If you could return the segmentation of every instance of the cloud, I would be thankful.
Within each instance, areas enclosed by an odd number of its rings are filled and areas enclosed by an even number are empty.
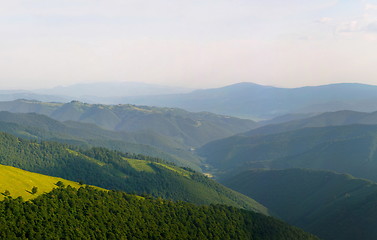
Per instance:
[[[344,22],[338,25],[337,30],[337,32],[357,32],[361,31],[361,23],[359,21],[353,20],[354,21]]]
[[[322,17],[322,18],[318,20],[318,22],[323,23],[328,23],[333,21],[333,18],[327,17]]]
[[[377,21],[373,22],[372,22],[368,24],[366,29],[368,30],[366,31],[372,32],[376,32],[377,34]]]
[[[377,10],[377,4],[366,4],[365,6],[365,10],[369,11],[370,10]]]

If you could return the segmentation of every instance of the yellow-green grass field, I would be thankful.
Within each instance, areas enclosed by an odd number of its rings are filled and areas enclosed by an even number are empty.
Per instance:
[[[143,171],[153,173],[155,172],[151,166],[149,165],[151,162],[143,160],[132,159],[128,158],[122,158],[125,160],[130,164],[132,168],[133,168],[137,171]]]
[[[122,158],[127,161],[135,170],[139,171],[143,171],[153,173],[155,172],[151,165],[158,165],[163,167],[167,169],[168,170],[175,172],[183,176],[188,177],[193,173],[191,173],[181,168],[165,164],[161,163],[154,162],[142,160],[133,159],[127,158]]]
[[[187,177],[189,177],[193,174],[181,168],[173,166],[171,166],[164,164],[160,163],[156,163],[156,164],[161,166],[164,167],[169,170],[177,173],[181,175]]]
[[[0,200],[3,200],[5,196],[4,193],[7,189],[9,192],[11,197],[16,198],[20,196],[25,200],[29,200],[38,196],[42,194],[50,191],[54,188],[58,188],[55,184],[59,181],[63,182],[65,186],[69,185],[78,189],[81,185],[79,183],[59,178],[35,173],[26,171],[16,168],[10,166],[0,165]],[[37,192],[34,194],[31,193],[32,189],[34,186],[38,188]]]

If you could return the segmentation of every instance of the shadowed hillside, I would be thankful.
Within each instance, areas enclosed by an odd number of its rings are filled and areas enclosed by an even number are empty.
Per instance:
[[[377,231],[375,227],[377,224],[377,209],[376,205],[377,199],[377,185],[372,182],[355,178],[349,175],[339,174],[326,171],[319,171],[299,169],[287,169],[285,170],[254,170],[246,171],[222,181],[228,186],[246,195],[251,196],[269,208],[281,218],[291,224],[301,227],[306,230],[315,234],[324,239],[337,239],[350,240],[359,239],[372,240],[377,238]]]
[[[292,121],[288,121],[278,124],[271,124],[254,129],[248,132],[241,134],[246,136],[265,135],[274,134],[284,132],[310,127],[315,127],[338,126],[356,124],[366,124],[370,125],[377,124],[377,112],[367,113],[363,112],[359,112],[344,110],[345,111],[329,112],[325,113],[314,116]]]
[[[199,149],[199,153],[207,159],[207,163],[222,172],[242,171],[246,168],[303,168],[324,169],[331,170],[343,173],[349,173],[357,177],[377,180],[377,155],[375,150],[377,149],[377,125],[349,125],[347,126],[326,127],[318,128],[306,128],[277,134],[256,136],[235,136],[221,140],[212,142]]]

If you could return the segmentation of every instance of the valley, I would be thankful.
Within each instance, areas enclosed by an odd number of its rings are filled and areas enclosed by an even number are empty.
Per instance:
[[[315,234],[322,239],[374,239],[376,235],[375,225],[376,225],[376,210],[377,184],[373,182],[362,179],[355,178],[350,175],[320,170],[296,169],[287,169],[283,170],[253,170],[245,171],[222,181],[225,185],[249,196],[253,196],[256,200],[262,202],[273,212],[282,219],[289,223],[300,227],[307,231]]]
[[[259,240],[377,240],[377,73],[376,69],[377,37],[377,0],[349,1],[254,1],[126,0],[32,1],[2,1],[0,14],[0,240]]]
[[[3,190],[3,199],[7,198],[5,191],[11,192],[13,198],[21,197],[26,200],[41,197],[56,187],[57,177],[65,180],[64,185],[79,188],[89,185],[111,190],[119,190],[149,198],[160,198],[172,201],[183,201],[198,205],[223,204],[278,218],[324,239],[354,239],[362,233],[363,239],[373,239],[376,234],[372,229],[374,212],[363,206],[372,206],[377,189],[373,181],[377,181],[376,147],[377,139],[377,120],[375,112],[368,113],[345,110],[325,113],[288,115],[266,121],[258,122],[204,112],[192,113],[181,109],[128,105],[88,104],[76,101],[65,103],[53,103],[25,100],[17,100],[9,102],[0,102],[0,131],[5,132],[1,134],[0,164],[16,167],[13,172],[25,170],[50,176],[50,180],[36,181],[28,180],[26,172],[22,172],[16,185],[22,186],[21,191],[7,184]],[[365,216],[362,226],[352,224],[352,219],[358,214]],[[31,194],[32,187],[37,187],[38,194]],[[333,229],[335,222],[341,225]],[[347,214],[344,220],[339,220]]]

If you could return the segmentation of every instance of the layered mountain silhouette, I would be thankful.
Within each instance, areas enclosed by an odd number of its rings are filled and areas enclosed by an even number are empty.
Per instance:
[[[369,113],[365,112],[359,112],[347,110],[341,110],[343,111],[328,112],[309,117],[291,116],[282,117],[271,120],[271,124],[266,125],[242,134],[247,136],[260,135],[265,135],[278,133],[290,131],[308,127],[316,127],[337,126],[357,124],[365,124],[370,125],[377,124],[377,112],[373,112]],[[291,117],[294,120],[290,120]]]
[[[97,146],[102,146],[125,152],[141,153],[165,158],[182,166],[188,166],[199,171],[200,159],[192,153],[194,149],[212,140],[219,139],[252,129],[258,125],[254,121],[219,115],[206,112],[194,113],[179,109],[129,105],[116,105],[88,104],[76,101],[65,103],[49,103],[27,100],[18,100],[7,102],[0,102],[0,110],[9,111],[15,113],[36,113],[45,115],[50,117],[50,119],[35,115],[14,115],[1,113],[2,121],[24,125],[25,132],[45,140],[52,140],[72,142],[71,140],[83,141],[90,145]],[[45,134],[48,138],[40,134],[40,130],[35,130],[36,134],[30,133],[28,126],[38,128],[44,131],[54,132],[54,135]],[[9,133],[15,134],[15,131]],[[24,135],[17,136],[28,137]]]
[[[343,110],[366,111],[377,111],[375,103],[377,99],[377,86],[352,83],[344,83],[318,86],[295,88],[282,88],[260,85],[252,83],[239,83],[232,85],[220,88],[197,90],[190,93],[175,95],[165,95],[145,97],[131,97],[125,98],[121,101],[127,103],[161,106],[177,107],[186,109],[190,111],[210,111],[215,113],[259,119],[267,119],[281,115],[292,113],[313,113]]]
[[[366,112],[377,111],[375,103],[377,99],[377,86],[353,83],[345,83],[295,88],[283,88],[260,85],[248,82],[240,83],[218,88],[204,89],[191,91],[187,89],[170,87],[148,84],[140,84],[129,82],[123,83],[104,83],[80,84],[64,87],[32,91],[0,91],[0,101],[7,101],[15,100],[20,98],[48,102],[67,102],[73,100],[77,100],[91,103],[114,104],[132,104],[165,107],[174,107],[196,112],[205,111],[226,115],[262,120],[267,120],[279,116],[289,114],[312,114],[332,111],[349,110]]]
[[[331,170],[343,173],[349,173],[357,177],[370,179],[376,181],[377,179],[377,157],[376,153],[377,145],[377,125],[347,125],[345,126],[338,126],[311,128],[305,128],[276,134],[252,136],[236,136],[212,142],[199,149],[199,154],[207,159],[207,163],[222,172],[227,172],[238,171],[247,168],[291,168],[293,167]]]
[[[23,100],[17,100],[8,102],[0,102],[0,110],[21,113],[28,113],[32,112],[47,115],[54,119],[61,121],[74,121],[95,124],[105,129],[116,131],[126,131],[131,132],[147,130],[171,137],[189,146],[196,147],[215,139],[218,139],[248,130],[258,126],[254,121],[241,119],[227,116],[213,114],[208,112],[194,113],[180,109],[172,108],[161,108],[144,106],[126,105],[116,105],[88,104],[76,101],[65,103],[46,103],[37,101]]]

